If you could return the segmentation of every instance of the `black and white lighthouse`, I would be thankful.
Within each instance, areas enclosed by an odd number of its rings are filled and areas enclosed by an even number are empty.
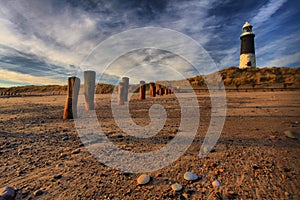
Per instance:
[[[256,66],[255,50],[254,41],[255,34],[252,32],[252,28],[253,26],[247,22],[243,25],[242,29],[242,33],[240,36],[241,41],[240,60],[240,66],[238,66],[242,69],[247,68],[255,68]]]

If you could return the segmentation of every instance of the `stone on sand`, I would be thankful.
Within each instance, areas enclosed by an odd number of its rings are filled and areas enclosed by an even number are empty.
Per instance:
[[[176,192],[177,191],[183,190],[182,189],[182,185],[181,185],[177,183],[171,185],[172,190]]]
[[[150,180],[150,176],[146,174],[143,174],[139,176],[137,180],[138,185],[142,185],[147,184]]]
[[[5,187],[0,189],[0,200],[14,200],[16,195],[15,190],[11,187],[7,186]]]
[[[216,188],[220,186],[220,182],[216,180],[212,182],[212,186]]]
[[[193,181],[198,179],[200,177],[196,174],[191,172],[186,172],[184,175],[184,179],[188,180],[189,181]]]
[[[41,190],[38,190],[34,192],[34,196],[40,196],[44,194],[45,193]]]
[[[300,139],[300,134],[294,131],[292,131],[288,130],[284,132],[285,135],[290,138],[295,139]]]

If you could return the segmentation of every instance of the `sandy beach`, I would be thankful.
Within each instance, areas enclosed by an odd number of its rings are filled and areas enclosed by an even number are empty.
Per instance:
[[[168,166],[156,171],[148,173],[151,178],[150,183],[143,185],[138,185],[136,179],[142,174],[127,173],[108,167],[97,160],[85,147],[80,140],[73,120],[62,120],[63,111],[66,95],[0,98],[0,187],[11,186],[17,190],[16,199],[300,199],[300,145],[299,140],[286,137],[284,132],[288,130],[300,133],[300,92],[296,91],[269,91],[227,92],[227,110],[225,124],[214,151],[209,153],[206,158],[198,158],[199,151],[210,122],[210,99],[208,93],[198,93],[197,96],[200,107],[200,125],[193,143],[180,158]],[[133,121],[142,126],[150,122],[147,109],[154,103],[159,103],[165,107],[168,117],[164,126],[157,136],[146,139],[139,139],[129,136],[120,129],[115,122],[110,109],[110,95],[103,95],[97,94],[95,98],[96,113],[101,127],[109,139],[122,149],[135,152],[146,152],[161,148],[169,142],[179,131],[180,115],[178,102],[174,94],[153,98],[147,96],[146,100],[140,101],[134,95],[130,101],[130,110]],[[188,181],[183,178],[184,173],[189,171],[196,173],[200,178],[195,181]],[[182,185],[183,189],[177,192],[173,191],[171,187],[175,182]],[[212,182],[216,180],[220,183],[220,187],[213,187]]]

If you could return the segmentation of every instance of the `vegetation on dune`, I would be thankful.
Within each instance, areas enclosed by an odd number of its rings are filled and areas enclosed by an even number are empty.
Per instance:
[[[255,68],[241,69],[237,67],[233,66],[226,69],[219,70],[219,72],[224,82],[224,86],[234,86],[238,88],[243,85],[248,85],[252,87],[261,86],[268,86],[277,85],[281,84],[284,87],[292,85],[296,86],[300,86],[300,68],[279,68],[275,67],[269,68]],[[201,75],[188,79],[190,83],[194,86],[205,86],[205,77],[202,75]]]
[[[240,69],[237,67],[233,66],[226,69],[219,70],[221,77],[219,81],[223,80],[225,86],[238,88],[243,87],[250,87],[254,88],[259,87],[281,87],[285,88],[290,87],[300,87],[300,68],[279,68],[275,67],[269,68],[256,68]],[[67,85],[55,85],[37,86],[31,85],[29,86],[22,86],[7,88],[0,88],[0,95],[55,95],[66,94],[67,90]],[[95,90],[97,94],[105,94],[112,93],[116,86],[108,84],[97,84]],[[206,87],[205,75],[200,75],[195,77],[187,79],[193,87]],[[130,90],[139,88],[139,87],[131,84]],[[208,76],[214,76],[218,75],[218,73],[213,73]],[[175,82],[180,83],[180,81],[170,81]]]

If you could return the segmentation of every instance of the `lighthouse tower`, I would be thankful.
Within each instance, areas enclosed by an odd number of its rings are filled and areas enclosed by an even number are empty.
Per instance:
[[[240,67],[241,69],[248,68],[255,68],[256,66],[255,52],[254,41],[255,34],[252,31],[252,25],[247,22],[243,25],[242,29],[242,33],[240,36],[241,42],[240,61]]]

